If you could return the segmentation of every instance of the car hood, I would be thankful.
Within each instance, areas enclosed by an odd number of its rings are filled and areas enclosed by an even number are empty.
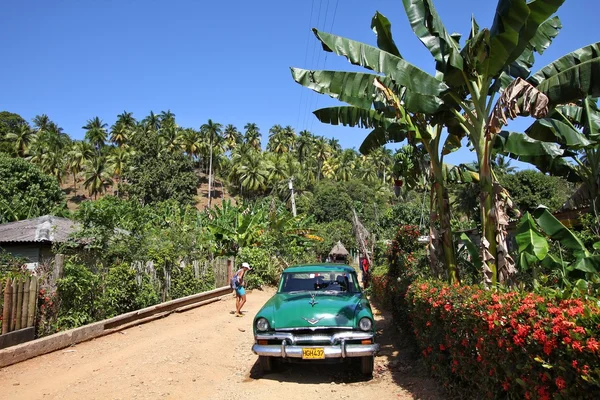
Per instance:
[[[362,293],[343,293],[335,294],[319,293],[314,296],[314,305],[312,295],[316,292],[302,292],[300,293],[278,293],[271,298],[263,308],[261,314],[268,319],[273,329],[298,328],[339,327],[345,327],[352,328],[356,327],[357,308],[361,308]]]

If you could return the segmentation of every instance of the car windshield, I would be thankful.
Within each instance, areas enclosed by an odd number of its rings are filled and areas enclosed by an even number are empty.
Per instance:
[[[285,293],[307,291],[316,291],[338,293],[354,293],[359,291],[356,282],[356,277],[354,273],[349,273],[341,271],[332,272],[284,273],[282,279],[280,289],[280,293]]]

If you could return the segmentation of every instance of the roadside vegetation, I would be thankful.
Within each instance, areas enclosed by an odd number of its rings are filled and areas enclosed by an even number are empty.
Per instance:
[[[431,0],[402,0],[409,23],[416,36],[431,53],[435,77],[411,64],[393,40],[390,21],[380,13],[374,14],[370,25],[376,36],[377,47],[313,29],[324,50],[340,56],[370,72],[322,71],[292,68],[293,79],[305,87],[340,100],[344,105],[315,110],[314,115],[322,122],[370,129],[359,151],[366,156],[387,143],[407,143],[406,167],[399,178],[429,192],[428,249],[419,245],[421,230],[410,218],[397,219],[397,230],[377,252],[372,291],[376,298],[393,309],[396,322],[414,340],[432,373],[440,378],[448,390],[461,397],[484,398],[594,398],[600,387],[599,347],[596,338],[600,333],[600,240],[598,152],[600,120],[597,98],[600,93],[600,43],[592,43],[534,71],[535,57],[550,46],[563,27],[556,13],[564,1],[499,1],[491,28],[480,28],[473,16],[467,40],[447,32]],[[477,161],[469,165],[452,166],[444,163],[444,157],[467,143]],[[504,130],[509,120],[524,116],[534,117],[534,122],[523,133]],[[508,158],[524,161],[539,171],[511,171]],[[564,207],[572,213],[562,221],[552,214],[577,189]]]

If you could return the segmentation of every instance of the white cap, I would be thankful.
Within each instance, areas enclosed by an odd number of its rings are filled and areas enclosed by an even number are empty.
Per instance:
[[[242,268],[245,268],[249,270],[253,270],[252,269],[248,263],[247,262],[243,262],[245,263],[242,263]]]

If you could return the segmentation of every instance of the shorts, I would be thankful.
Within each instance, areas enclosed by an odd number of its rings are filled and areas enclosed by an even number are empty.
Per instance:
[[[236,295],[242,297],[240,296],[244,296],[246,293],[244,287],[239,287],[235,289]]]

